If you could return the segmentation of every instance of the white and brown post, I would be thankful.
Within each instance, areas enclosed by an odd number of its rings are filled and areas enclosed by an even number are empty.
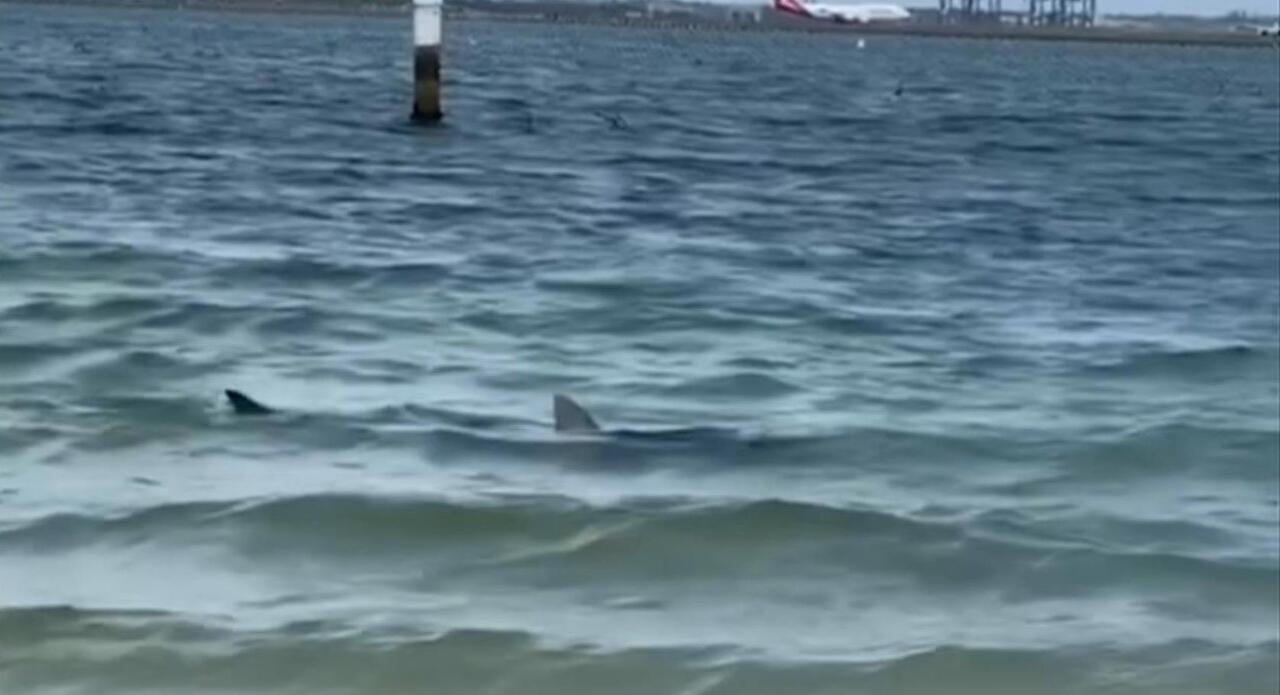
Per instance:
[[[415,122],[433,123],[441,120],[440,54],[442,31],[442,0],[412,0],[413,6],[414,46],[414,94],[412,118]]]

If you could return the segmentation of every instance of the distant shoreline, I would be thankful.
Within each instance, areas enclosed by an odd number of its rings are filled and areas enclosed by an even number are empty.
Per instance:
[[[777,32],[840,35],[856,38],[879,36],[1100,43],[1252,48],[1280,48],[1280,40],[1248,33],[1108,27],[1065,27],[976,24],[939,24],[920,22],[856,26],[827,24],[798,19],[753,23],[708,16],[682,15],[635,17],[605,6],[584,6],[582,10],[571,14],[541,10],[537,2],[511,6],[511,11],[479,11],[468,8],[445,10],[450,21],[492,21],[496,22],[616,27],[621,28],[729,32]],[[50,6],[301,15],[383,17],[408,16],[409,2],[370,1],[358,4],[311,2],[296,0],[0,0],[0,5]]]
[[[0,0],[0,5],[28,6],[46,8],[100,8],[104,9],[218,12],[241,14],[260,14],[389,17],[409,14],[408,0],[400,6],[384,3],[369,3],[365,5],[353,5],[349,3],[337,3],[331,4],[293,0],[61,0]]]

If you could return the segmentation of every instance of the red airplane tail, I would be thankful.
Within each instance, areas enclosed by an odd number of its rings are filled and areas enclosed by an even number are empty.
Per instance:
[[[773,5],[774,9],[780,12],[806,17],[810,15],[807,9],[797,0],[773,0]]]

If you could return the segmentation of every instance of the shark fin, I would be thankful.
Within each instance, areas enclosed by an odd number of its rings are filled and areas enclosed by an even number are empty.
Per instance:
[[[229,389],[225,391],[226,397],[235,413],[239,415],[263,415],[272,413],[274,410],[261,404],[239,391]]]
[[[555,427],[556,432],[582,432],[593,433],[601,431],[600,427],[588,412],[573,400],[567,396],[556,394],[553,399],[553,404]]]

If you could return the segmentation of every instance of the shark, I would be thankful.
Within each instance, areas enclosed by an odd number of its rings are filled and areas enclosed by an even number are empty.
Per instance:
[[[727,433],[719,428],[699,427],[653,430],[604,429],[590,412],[570,396],[557,393],[552,396],[553,427],[556,434],[635,439],[681,440],[709,436],[723,436]],[[269,406],[238,390],[226,388],[224,395],[233,413],[239,416],[254,417],[268,416],[282,412]]]

